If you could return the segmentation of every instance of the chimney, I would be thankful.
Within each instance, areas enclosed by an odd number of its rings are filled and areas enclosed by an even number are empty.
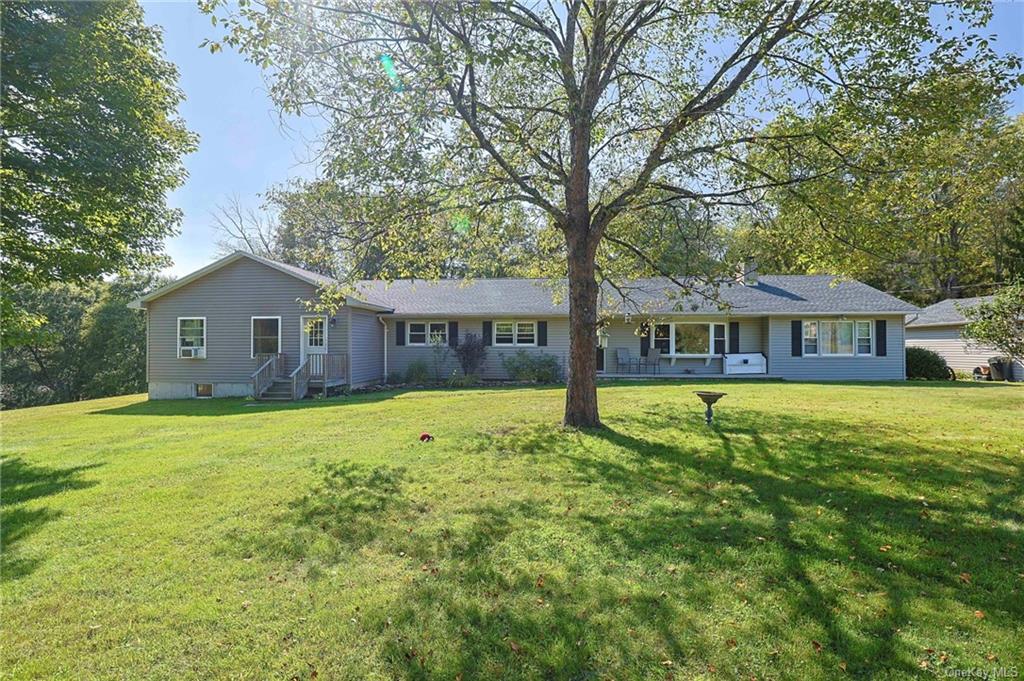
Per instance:
[[[748,257],[743,262],[741,266],[741,272],[742,276],[741,283],[747,286],[756,286],[758,283],[758,270],[756,260],[752,258]]]

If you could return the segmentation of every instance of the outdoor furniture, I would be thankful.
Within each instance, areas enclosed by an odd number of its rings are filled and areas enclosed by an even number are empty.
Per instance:
[[[634,361],[628,348],[616,348],[616,366],[617,372],[622,373],[622,366],[626,367],[626,373],[631,373],[634,365]],[[638,373],[639,371],[639,359],[635,363]]]
[[[652,347],[648,349],[648,353],[645,362],[645,366],[653,368],[653,373],[657,374],[660,373],[660,362],[661,350],[658,348]]]

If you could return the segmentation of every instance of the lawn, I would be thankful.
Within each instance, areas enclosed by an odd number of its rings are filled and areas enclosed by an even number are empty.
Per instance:
[[[599,391],[606,428],[592,433],[558,429],[563,391],[549,388],[379,393],[292,405],[254,406],[235,400],[148,402],[136,395],[3,414],[2,674],[6,677],[424,679],[556,678],[581,679],[800,678],[943,676],[951,670],[1024,668],[1024,386],[963,384],[816,385],[754,382],[610,384]],[[726,390],[714,427],[704,426],[697,388]],[[437,437],[431,444],[417,441],[424,429]]]

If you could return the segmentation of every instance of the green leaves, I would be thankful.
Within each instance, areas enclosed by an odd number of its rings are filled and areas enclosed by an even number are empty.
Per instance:
[[[160,262],[164,238],[173,233],[181,216],[166,205],[166,195],[186,178],[180,157],[194,149],[196,141],[176,114],[181,99],[175,67],[161,58],[161,30],[144,25],[141,9],[133,2],[75,3],[2,3],[4,30],[1,123],[5,134],[0,142],[4,163],[0,198],[4,207],[0,248],[5,280],[12,285],[40,285],[53,281],[78,282],[116,272],[153,266]],[[25,311],[4,305],[3,333],[20,325],[16,318]]]

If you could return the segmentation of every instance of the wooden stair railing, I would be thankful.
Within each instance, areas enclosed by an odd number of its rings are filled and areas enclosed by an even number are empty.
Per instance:
[[[279,359],[277,355],[270,355],[268,359],[251,375],[253,397],[258,398],[273,382],[278,373],[278,369]]]
[[[302,399],[307,393],[310,380],[312,376],[311,371],[312,364],[310,360],[311,355],[306,358],[290,375],[291,385],[291,394],[292,400]]]

